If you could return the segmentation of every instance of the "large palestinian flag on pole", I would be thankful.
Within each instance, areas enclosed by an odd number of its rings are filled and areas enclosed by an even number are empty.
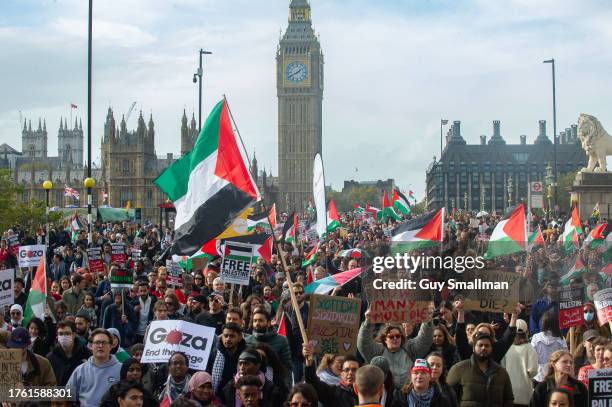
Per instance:
[[[436,246],[442,243],[444,235],[444,207],[435,212],[433,211],[420,217],[411,219],[399,225],[392,231],[391,246],[391,250],[395,253]]]
[[[490,259],[519,252],[526,251],[528,243],[525,213],[525,205],[521,203],[509,210],[507,214],[496,226],[491,235],[484,258]]]
[[[155,184],[172,200],[177,211],[175,221],[175,250],[177,254],[190,256],[200,249],[203,243],[215,238],[230,226],[236,217],[242,213],[250,205],[261,198],[256,185],[252,178],[238,147],[232,127],[226,99],[215,106],[206,121],[192,150],[169,167],[155,180]]]
[[[582,233],[583,231],[577,206],[574,204],[572,207],[571,213],[569,217],[564,226],[564,229],[562,235],[560,235],[559,239],[562,243],[566,253],[569,253],[578,250],[579,242],[578,235]]]
[[[340,227],[340,218],[338,214],[334,200],[331,198],[327,206],[327,232],[329,233],[334,231]]]
[[[325,278],[318,280],[306,285],[305,290],[305,294],[326,294],[330,291],[339,286],[342,286],[360,275],[362,271],[362,268],[357,268],[342,272],[341,272]]]
[[[257,257],[262,257],[269,264],[271,260],[271,257],[273,249],[273,239],[272,235],[265,233],[257,233],[243,236],[237,236],[227,240],[229,241],[250,244],[252,248],[252,261],[256,261]]]
[[[410,209],[411,205],[408,200],[408,199],[404,194],[400,192],[398,188],[394,188],[393,193],[393,207],[400,212],[405,215],[410,214]]]
[[[389,200],[388,195],[386,191],[384,191],[382,202],[382,210],[376,214],[376,219],[380,221],[386,222],[390,218],[399,221],[400,219],[399,215],[395,211]]]
[[[529,235],[528,240],[528,248],[530,252],[533,247],[540,246],[545,246],[545,241],[539,225],[538,225],[536,229]]]
[[[42,256],[39,262],[25,306],[24,313],[24,326],[26,326],[30,319],[34,317],[37,317],[44,321],[44,309],[47,295],[46,272],[46,262],[45,260],[46,256]]]
[[[284,224],[282,232],[282,236],[285,242],[293,244],[296,240],[297,230],[298,226],[297,215],[294,210],[293,213],[289,216]]]

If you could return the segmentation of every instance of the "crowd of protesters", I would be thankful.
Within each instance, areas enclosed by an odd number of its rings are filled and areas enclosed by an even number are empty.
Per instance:
[[[220,279],[220,259],[213,259],[203,267],[185,271],[183,289],[168,288],[165,260],[170,255],[173,237],[172,229],[129,222],[94,223],[90,245],[85,229],[72,234],[61,225],[30,235],[18,226],[4,232],[0,250],[0,269],[15,268],[15,304],[0,310],[0,347],[22,349],[22,374],[24,386],[66,386],[74,388],[81,406],[237,406],[346,407],[362,404],[389,406],[587,406],[588,370],[612,367],[612,343],[609,325],[599,324],[592,294],[612,284],[602,248],[592,249],[581,243],[592,228],[606,219],[586,219],[577,249],[568,252],[557,239],[562,233],[563,219],[531,219],[530,228],[540,226],[545,242],[524,252],[489,260],[486,267],[518,273],[521,277],[520,302],[512,314],[493,314],[464,310],[464,297],[452,291],[436,292],[429,320],[420,324],[374,324],[359,279],[333,290],[330,295],[357,297],[363,300],[357,355],[314,354],[313,343],[303,343],[297,315],[307,324],[309,302],[304,290],[308,283],[346,270],[368,266],[372,257],[388,244],[393,225],[376,221],[370,216],[354,212],[342,214],[342,227],[318,244],[315,263],[302,267],[304,259],[314,243],[306,240],[294,245],[284,244],[281,254],[276,248],[269,263],[260,257],[252,267],[251,283],[235,293]],[[147,329],[153,320],[179,319],[214,328],[218,336],[204,372],[191,369],[187,355],[175,351],[166,363],[141,363]],[[428,253],[453,256],[482,255],[487,241],[500,216],[477,217],[473,214],[456,210],[446,218],[444,243]],[[21,244],[48,244],[47,259],[48,293],[44,315],[24,321],[24,310],[36,268],[21,269],[6,242],[15,234]],[[583,323],[568,333],[559,329],[558,291],[562,276],[576,263],[577,256],[586,269],[569,283],[584,285]],[[129,251],[138,246],[142,259],[122,265],[112,264],[111,243],[124,242]],[[131,289],[113,290],[109,276],[114,268],[127,266],[135,278]],[[104,272],[89,272],[87,247],[101,247]],[[427,278],[444,281],[454,272],[447,270],[425,270]],[[298,309],[294,309],[281,257],[284,253]],[[341,257],[341,250],[360,248],[362,256]],[[286,334],[277,333],[282,313],[286,316]]]

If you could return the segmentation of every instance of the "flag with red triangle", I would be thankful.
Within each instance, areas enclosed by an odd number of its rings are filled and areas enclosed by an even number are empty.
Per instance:
[[[287,329],[284,311],[281,315],[280,321],[278,324],[278,326],[277,331],[278,335],[282,336],[286,338],[287,336]]]
[[[329,233],[334,231],[340,227],[340,218],[337,211],[336,207],[335,202],[332,197],[329,201],[327,208],[327,232]]]
[[[538,224],[538,226],[530,235],[528,239],[528,248],[530,252],[533,247],[540,246],[544,247],[545,241],[540,227]]]
[[[392,244],[392,252],[399,253],[422,248],[438,246],[443,240],[444,234],[444,208],[441,208],[437,211],[432,211],[422,216],[411,219],[397,226],[392,232],[391,242]]]
[[[295,211],[287,218],[287,219],[283,227],[282,234],[282,238],[283,236],[285,242],[288,243],[294,244],[296,241],[297,230],[298,226],[297,215]]]
[[[528,244],[525,211],[525,205],[521,203],[509,209],[506,215],[496,226],[491,235],[484,258],[490,259],[519,252],[526,251]]]
[[[579,244],[578,235],[583,232],[582,226],[578,210],[577,205],[573,204],[570,215],[565,223],[563,233],[559,237],[559,241],[562,242],[564,248],[567,254],[568,253],[578,250]]]
[[[372,206],[371,207],[369,203],[366,203],[365,212],[371,214],[374,219],[376,219],[377,215],[377,214],[380,210],[381,209]]]
[[[44,254],[40,260],[30,289],[24,311],[24,326],[27,326],[27,324],[31,318],[36,317],[44,320],[44,313],[47,296],[46,262],[46,258]]]
[[[410,214],[410,209],[411,205],[406,197],[398,188],[394,188],[393,193],[393,207],[403,214],[406,215]]]
[[[316,256],[318,248],[318,244],[315,244],[312,248],[306,255],[301,265],[302,268],[306,267],[314,263],[316,259]]]
[[[277,228],[278,224],[277,223],[277,219],[275,203],[273,203],[269,211],[268,219],[271,226],[273,230]]]
[[[376,214],[376,219],[385,222],[389,219],[393,219],[399,222],[400,217],[395,210],[389,200],[388,196],[387,191],[384,191],[382,202],[382,210]]]

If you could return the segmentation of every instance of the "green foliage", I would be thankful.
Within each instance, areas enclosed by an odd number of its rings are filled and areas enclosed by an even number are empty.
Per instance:
[[[577,173],[577,171],[569,173],[563,174],[564,175],[559,174],[558,181],[558,201],[559,209],[560,213],[568,213],[571,206],[569,188],[572,186]]]
[[[411,206],[411,214],[416,216],[421,215],[425,213],[425,202],[423,199],[422,201],[417,203],[417,204]]]
[[[340,212],[344,212],[353,210],[355,204],[363,206],[368,202],[373,206],[380,206],[381,195],[381,190],[373,186],[366,186],[351,189],[348,193],[344,193],[333,190],[327,193],[327,198],[329,199],[333,198],[336,204],[337,210]]]
[[[0,170],[0,230],[4,231],[18,224],[31,233],[35,233],[38,228],[47,222],[45,202],[35,199],[30,200],[28,203],[24,203],[17,199],[18,195],[24,192],[24,188],[15,183],[11,170]],[[49,223],[58,222],[61,218],[61,213],[49,213]]]

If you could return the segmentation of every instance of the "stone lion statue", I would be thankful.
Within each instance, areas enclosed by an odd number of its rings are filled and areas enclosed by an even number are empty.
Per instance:
[[[603,127],[598,119],[594,116],[582,113],[579,117],[578,122],[578,136],[582,147],[588,157],[588,162],[587,167],[583,168],[580,172],[607,172],[607,164],[606,155],[612,155],[612,137]]]

